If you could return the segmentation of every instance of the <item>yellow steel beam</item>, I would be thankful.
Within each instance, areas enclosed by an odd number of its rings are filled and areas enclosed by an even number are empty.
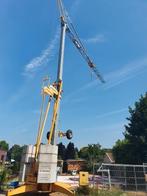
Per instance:
[[[73,191],[72,190],[71,186],[67,184],[61,182],[57,182],[53,184],[52,185],[52,191],[55,192],[59,192],[65,194],[67,194],[69,196],[74,196],[75,195]]]
[[[39,187],[37,183],[35,184],[29,184],[23,185],[15,189],[8,190],[6,194],[6,196],[10,196],[17,195],[25,193],[34,192],[34,193],[39,191],[40,190],[43,192],[59,192],[65,194],[69,196],[73,196],[75,195],[73,190],[72,189],[70,185],[60,182],[55,182],[57,183],[49,184],[40,184],[40,189]],[[50,185],[52,186],[49,186]]]
[[[58,91],[57,90],[54,86],[50,85],[51,86],[45,86],[43,89],[43,93],[49,95],[53,97],[54,95],[58,95]]]
[[[58,95],[55,101],[54,105],[53,114],[51,126],[50,131],[49,139],[48,140],[48,144],[50,144],[52,139],[53,133],[55,130],[54,131],[55,127],[57,116],[59,105],[60,100],[62,91],[62,81],[60,81],[58,85],[59,85]]]
[[[8,190],[6,194],[6,196],[11,196],[23,193],[32,192],[38,191],[37,190],[37,184],[34,184],[30,185],[23,185],[15,189]]]
[[[44,108],[45,98],[45,94],[42,94],[42,102],[40,111],[40,115],[39,124],[38,131],[36,144],[37,144],[39,140],[40,130],[42,122],[43,114]],[[36,154],[36,153],[35,152],[35,154]]]
[[[41,111],[39,123],[38,133],[37,138],[36,147],[35,154],[35,158],[37,158],[40,145],[42,137],[42,136],[44,129],[48,114],[50,106],[51,98],[51,97],[56,96],[58,96],[58,90],[52,85],[47,86],[43,87],[42,92],[43,95],[41,96],[43,96],[42,101]],[[49,99],[46,109],[44,116],[43,117],[44,107],[45,99],[46,95],[49,95]]]
[[[44,116],[44,117],[41,123],[40,129],[38,135],[37,141],[36,145],[35,158],[37,158],[38,154],[41,141],[44,129],[48,115],[49,110],[50,106],[51,98],[49,98],[48,102]]]

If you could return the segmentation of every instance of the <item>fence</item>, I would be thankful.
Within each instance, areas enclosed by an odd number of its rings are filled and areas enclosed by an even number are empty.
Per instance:
[[[126,191],[140,191],[147,192],[147,164],[139,165],[118,164],[105,164],[103,163],[100,167],[98,164],[94,164],[94,171],[93,169],[94,175],[94,185],[102,185],[102,187],[106,187],[111,188],[111,186],[117,187],[122,189]]]

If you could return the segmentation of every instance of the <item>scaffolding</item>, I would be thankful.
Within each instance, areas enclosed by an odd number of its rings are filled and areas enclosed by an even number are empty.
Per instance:
[[[97,176],[99,177],[95,178],[97,177],[94,178],[95,182],[95,184],[100,184],[104,187],[108,187],[111,188],[111,186],[119,188],[125,191],[136,191],[134,192],[142,191],[147,193],[147,164],[139,165],[120,164],[108,164],[102,163],[100,167],[98,167],[98,163],[94,165],[95,170],[94,176]],[[100,179],[97,182],[96,179]]]

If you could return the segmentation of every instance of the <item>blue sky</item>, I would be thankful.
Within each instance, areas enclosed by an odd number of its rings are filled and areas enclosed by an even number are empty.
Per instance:
[[[72,141],[79,147],[93,143],[99,143],[104,147],[112,147],[117,139],[123,138],[124,126],[127,122],[125,117],[128,117],[128,106],[133,106],[135,101],[139,99],[140,95],[146,93],[147,76],[147,1],[143,0],[86,0],[64,0],[64,3],[75,26],[81,39],[86,47],[89,54],[106,80],[106,84],[102,84],[92,76],[86,63],[74,47],[70,40],[66,38],[64,70],[64,91],[61,103],[61,111],[59,121],[59,128],[63,130],[72,129],[74,132],[74,137]],[[1,93],[0,100],[0,120],[1,124],[0,129],[0,140],[5,139],[11,144],[28,144],[35,143],[39,118],[39,110],[41,102],[41,97],[40,95],[43,77],[48,75],[51,82],[55,81],[57,68],[59,41],[59,16],[55,0],[12,0],[0,0],[0,89]],[[65,139],[59,139],[58,142],[68,143]],[[45,134],[49,128],[49,123],[45,130]]]

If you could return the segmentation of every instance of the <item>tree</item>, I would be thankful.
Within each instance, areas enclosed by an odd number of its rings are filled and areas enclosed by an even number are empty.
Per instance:
[[[13,164],[13,165],[12,169],[14,174],[18,173],[20,167],[20,163],[23,150],[24,146],[20,146],[16,144],[14,145],[9,149],[8,154],[8,158],[9,160],[14,159],[15,161]]]
[[[9,147],[9,145],[6,141],[2,140],[1,142],[0,140],[0,149],[3,150],[8,151]]]
[[[79,158],[78,154],[79,152],[77,146],[75,149],[75,159],[78,159]]]
[[[3,190],[3,184],[6,182],[7,178],[7,172],[5,168],[4,170],[0,172],[0,190]]]
[[[68,159],[75,159],[76,155],[74,144],[75,143],[70,142],[67,146],[65,157],[66,161]]]
[[[22,153],[23,149],[24,148],[16,144],[14,145],[10,148],[8,152],[8,156],[9,160],[13,159],[17,162],[20,162],[21,160]]]
[[[62,142],[58,144],[58,159],[66,160],[65,159],[66,150],[65,145],[62,144]]]
[[[88,146],[84,147],[81,149],[80,149],[79,153],[79,157],[84,159],[87,160],[88,166],[87,170],[88,169],[90,171],[92,171],[93,165],[94,163],[98,163],[102,162],[104,155],[104,151],[105,150],[101,149],[101,145],[99,144],[89,144]]]
[[[6,184],[8,181],[9,177],[11,174],[11,169],[9,168],[4,167],[6,166],[1,166],[0,169],[0,191],[5,191],[2,189],[4,189]]]
[[[132,157],[131,153],[132,154],[131,150],[127,150],[129,149],[129,143],[125,138],[124,140],[120,141],[122,140],[117,140],[112,150],[113,152],[114,158],[115,156],[115,161],[116,163],[120,163],[124,164],[126,163],[130,163],[130,157]]]
[[[142,162],[147,162],[147,92],[143,97],[142,95],[138,102],[135,102],[135,107],[133,108],[129,107],[129,109],[130,117],[126,119],[129,121],[128,124],[129,125],[125,125],[125,130],[124,134],[125,138],[123,141],[118,141],[113,148],[113,151],[116,161],[120,163],[140,164],[144,163]]]

